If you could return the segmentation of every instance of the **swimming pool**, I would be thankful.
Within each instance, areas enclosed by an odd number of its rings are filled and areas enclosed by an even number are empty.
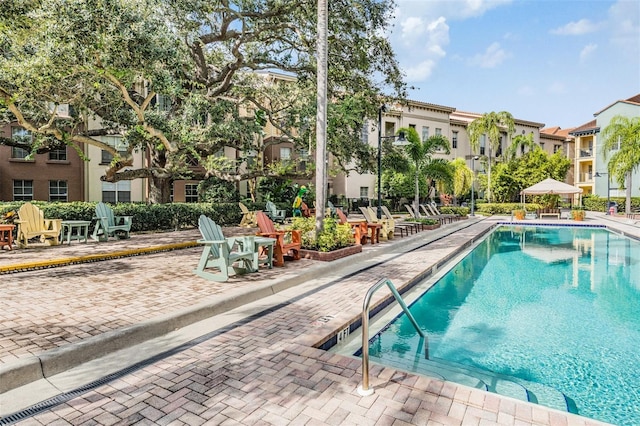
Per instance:
[[[418,372],[434,370],[427,363],[436,361],[468,382],[470,377],[489,377],[489,381],[520,384],[533,391],[527,394],[529,400],[555,407],[560,394],[570,410],[584,416],[617,424],[640,424],[640,253],[640,243],[603,229],[579,227],[526,227],[500,226],[445,274],[409,308],[428,338],[429,361],[424,361],[424,343],[404,315],[399,315],[370,340],[371,361]],[[546,399],[557,401],[545,404]]]

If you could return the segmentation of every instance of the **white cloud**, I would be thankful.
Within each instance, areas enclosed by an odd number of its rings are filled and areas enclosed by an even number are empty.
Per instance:
[[[587,60],[596,50],[598,46],[597,45],[592,43],[585,46],[580,53],[580,61],[583,62]]]
[[[423,21],[421,17],[410,17],[400,23],[402,30],[401,37],[404,39],[411,39],[422,34],[426,26]]]
[[[437,63],[433,60],[426,60],[416,65],[404,68],[404,72],[406,73],[406,80],[409,82],[420,82],[424,81],[428,79],[432,73]]]
[[[402,32],[400,36],[401,43],[395,47],[399,60],[409,82],[420,82],[428,79],[439,60],[446,56],[446,48],[449,43],[449,27],[446,22],[446,18],[440,17],[429,22],[417,17],[413,17],[405,19],[401,22]]]
[[[494,68],[502,63],[506,59],[508,55],[501,47],[499,43],[495,42],[486,49],[484,53],[476,55],[469,61],[471,65],[476,66],[483,68]]]
[[[582,19],[576,22],[571,22],[561,27],[554,29],[550,31],[551,34],[562,35],[581,35],[593,32],[598,29],[598,25],[591,23],[591,21],[587,19]]]

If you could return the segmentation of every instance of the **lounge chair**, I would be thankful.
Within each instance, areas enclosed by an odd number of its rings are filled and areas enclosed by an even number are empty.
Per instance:
[[[400,225],[391,214],[387,215],[384,210],[386,207],[381,205],[381,210],[382,216],[381,220],[387,221],[389,228],[393,230],[394,234],[399,233],[401,237],[409,234],[409,227],[405,225]],[[374,208],[368,207],[369,215],[376,218],[377,212],[372,209]]]
[[[447,218],[452,222],[453,220],[457,220],[459,219],[457,215],[455,214],[444,214],[440,212],[435,204],[429,204],[431,203],[427,204],[427,208],[431,211],[434,216],[438,216],[442,217]]]
[[[18,220],[15,221],[18,225],[16,242],[20,248],[24,248],[28,247],[28,241],[33,238],[40,237],[40,242],[52,245],[58,245],[62,226],[62,219],[45,219],[42,210],[31,203],[27,202],[20,207],[18,211]]]
[[[274,264],[277,266],[284,266],[285,255],[291,256],[295,260],[299,260],[300,256],[299,252],[301,248],[301,235],[299,230],[276,230],[273,221],[263,212],[257,212],[256,214],[258,225],[260,232],[255,235],[276,239],[274,250]]]
[[[412,218],[416,219],[420,219],[424,217],[418,212],[414,211],[414,210],[410,205],[406,204],[404,205],[407,210]]]
[[[379,237],[383,239],[393,239],[394,233],[394,229],[391,223],[386,219],[377,219],[377,214],[369,207],[359,207],[362,213],[369,224],[379,225],[382,227],[379,231]]]
[[[418,232],[419,228],[422,224],[418,222],[412,222],[404,220],[400,221],[396,221],[395,219],[387,207],[383,205],[381,208],[383,213],[387,219],[394,220],[394,225],[397,227],[403,227],[408,236],[408,232],[414,233]]]
[[[194,273],[206,279],[219,282],[224,282],[228,280],[230,275],[242,274],[248,272],[254,272],[257,261],[257,253],[255,249],[254,240],[254,236],[231,237],[225,238],[219,225],[204,215],[199,216],[199,230],[203,238],[199,243],[204,245],[203,251]],[[220,271],[215,274],[206,270],[211,268],[215,268]]]
[[[444,215],[435,213],[434,211],[428,208],[428,204],[427,206],[420,204],[420,208],[422,209],[424,217],[436,220],[438,220],[441,224],[450,223],[453,221],[453,217],[451,217],[455,215]]]

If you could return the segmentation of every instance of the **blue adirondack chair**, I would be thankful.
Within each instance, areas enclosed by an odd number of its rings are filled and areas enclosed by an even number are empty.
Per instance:
[[[277,209],[277,206],[272,202],[267,200],[266,205],[266,212],[269,217],[272,221],[277,222],[283,223],[285,219],[286,215],[286,210],[281,210]]]
[[[255,272],[254,268],[257,263],[258,252],[255,248],[254,241],[254,236],[230,237],[225,238],[219,225],[205,215],[201,215],[199,219],[199,230],[203,238],[199,243],[204,245],[203,251],[194,273],[206,279],[219,282],[227,281],[230,275],[234,275],[249,272]],[[219,272],[211,272],[206,270],[212,268],[219,269]]]
[[[132,216],[114,216],[113,210],[106,204],[100,201],[96,206],[96,215],[94,219],[96,223],[92,236],[94,240],[103,242],[108,240],[108,237],[115,237],[121,239],[128,239],[130,236],[130,231],[132,223]]]

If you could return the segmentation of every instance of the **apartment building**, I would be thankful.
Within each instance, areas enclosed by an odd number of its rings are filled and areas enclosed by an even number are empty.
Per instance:
[[[492,158],[500,155],[512,143],[512,137],[518,134],[523,134],[533,133],[535,143],[540,143],[541,136],[540,131],[545,124],[515,118],[515,135],[503,133],[500,144],[496,152],[490,152],[490,148],[487,138],[481,138],[477,152],[472,150],[466,129],[471,122],[483,115],[478,113],[459,111],[452,107],[415,101],[409,101],[405,104],[394,104],[382,115],[382,137],[395,135],[400,128],[407,127],[415,129],[423,140],[435,135],[444,135],[450,141],[451,149],[449,155],[444,152],[436,153],[434,157],[449,160],[460,158],[466,159],[468,167],[480,172],[482,165],[478,162],[473,162],[473,157],[477,155],[491,155]],[[349,176],[339,175],[334,181],[333,193],[337,195],[344,195],[349,199],[376,199],[377,174],[350,174]],[[378,147],[378,123],[372,122],[367,126],[368,130],[363,136],[363,142],[368,143],[373,146]]]
[[[602,131],[608,126],[612,118],[617,115],[631,118],[640,116],[640,93],[628,99],[616,101],[594,114],[594,119],[579,126],[569,132],[574,138],[575,161],[574,172],[574,185],[583,189],[583,194],[596,194],[601,197],[624,197],[627,191],[608,175],[608,161],[612,153],[605,153],[602,147],[603,143],[600,136]],[[640,172],[636,171],[632,175],[631,196],[635,197],[640,196]]]
[[[30,155],[30,153],[22,148],[0,145],[0,201],[29,201],[33,200],[56,201],[78,201],[84,199],[85,186],[84,171],[84,163],[76,151],[68,146],[47,153]],[[23,141],[33,142],[33,135],[16,123],[12,123],[0,129],[2,137],[15,139],[19,138]]]

